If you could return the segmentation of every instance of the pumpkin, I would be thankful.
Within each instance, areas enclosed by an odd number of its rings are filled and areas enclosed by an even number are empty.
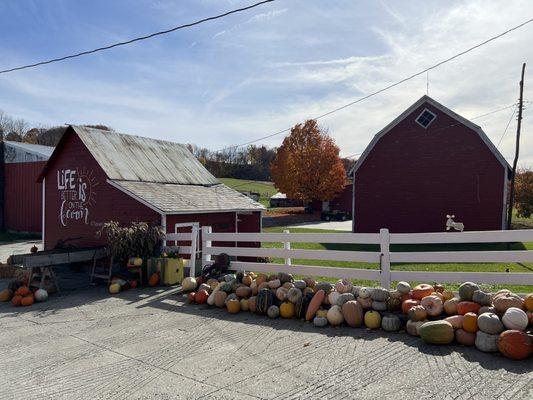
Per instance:
[[[301,290],[305,289],[307,285],[305,281],[303,280],[295,280],[293,283],[295,287]]]
[[[227,311],[232,314],[234,314],[240,312],[240,301],[237,299],[232,299],[228,301],[227,300],[226,308],[227,306]]]
[[[241,311],[248,311],[249,309],[249,303],[247,298],[242,298],[240,301],[240,307]]]
[[[526,308],[527,311],[533,311],[533,293],[529,293],[524,299],[524,304]]]
[[[420,303],[426,310],[428,315],[431,316],[437,316],[441,314],[443,310],[443,304],[442,299],[438,296],[434,295],[430,295],[423,298]]]
[[[406,330],[409,335],[415,336],[419,336],[419,330],[422,325],[428,321],[416,321],[408,320],[406,326]]]
[[[343,316],[341,307],[337,305],[333,305],[327,312],[326,318],[331,325],[336,326],[341,324],[345,321]]]
[[[342,293],[338,298],[336,303],[335,304],[341,307],[347,302],[350,301],[354,301],[355,299],[354,295],[351,293]]]
[[[258,291],[262,290],[263,289],[269,289],[268,282],[265,282],[261,283],[258,287]]]
[[[460,301],[456,298],[451,298],[453,299],[446,300],[443,305],[443,308],[446,314],[450,315],[454,315],[458,313],[457,308],[457,306]]]
[[[285,301],[287,299],[288,289],[287,289],[283,287],[278,287],[280,288],[276,289],[275,295],[278,301],[281,302]]]
[[[16,307],[21,306],[22,296],[18,295],[14,295],[11,300],[12,305]]]
[[[236,281],[237,278],[235,274],[225,274],[223,278],[224,281],[230,283],[234,281]]]
[[[149,278],[148,282],[149,286],[153,287],[158,285],[160,278],[159,273],[155,272],[157,273],[153,273]]]
[[[396,332],[400,330],[401,326],[401,322],[397,315],[387,315],[382,318],[381,326],[382,328],[383,329],[388,332]]]
[[[274,297],[272,292],[270,289],[264,288],[259,291],[257,297],[257,313],[262,314],[266,314],[270,306],[272,306],[274,301]]]
[[[496,313],[496,309],[492,306],[482,306],[479,311],[478,314],[480,315],[484,313]]]
[[[193,277],[186,277],[182,282],[182,289],[185,291],[192,291],[196,289],[197,287],[197,282],[195,278]]]
[[[272,289],[276,289],[280,287],[281,285],[281,281],[279,279],[275,279],[268,282],[268,287]]]
[[[516,360],[520,360],[528,358],[533,353],[533,344],[530,337],[525,332],[517,330],[507,330],[499,335],[497,343],[498,350],[506,357]]]
[[[23,297],[28,295],[30,292],[29,288],[26,286],[21,286],[16,290],[15,295],[19,295]]]
[[[461,329],[463,328],[464,316],[462,315],[454,315],[452,316],[446,317],[444,320],[450,323],[454,329]]]
[[[117,283],[113,283],[109,286],[108,290],[110,294],[116,294],[120,292],[121,288],[119,284]]]
[[[227,298],[228,294],[226,292],[219,290],[214,295],[214,305],[220,308],[224,307],[225,306],[225,302]]]
[[[472,301],[474,292],[480,289],[478,285],[472,282],[465,282],[460,285],[460,286],[458,291],[460,300],[465,301]]]
[[[1,302],[5,302],[10,301],[12,297],[12,293],[10,289],[6,288],[0,292],[0,300]]]
[[[326,296],[325,290],[321,289],[320,288],[314,295],[307,308],[305,319],[310,322],[313,319],[316,312],[319,308],[323,301]],[[319,285],[321,284],[317,284],[317,286]]]
[[[476,333],[478,330],[478,315],[472,312],[467,312],[469,313],[464,314],[463,325],[463,330],[470,333]]]
[[[430,296],[434,296],[438,297],[441,301],[442,302],[444,302],[444,299],[442,293],[438,292],[435,291],[430,294]]]
[[[318,282],[320,283],[316,283],[314,287],[315,291],[323,290],[326,296],[333,290],[333,286],[331,283],[327,282]]]
[[[411,287],[409,283],[403,281],[399,281],[396,288],[401,294],[406,294],[410,292],[411,291]]]
[[[295,314],[295,308],[294,303],[293,303],[289,301],[286,301],[281,304],[279,308],[280,316],[283,318],[293,318]]]
[[[298,301],[303,295],[302,291],[298,288],[296,287],[292,287],[294,288],[289,289],[286,295],[286,299],[291,302],[291,303],[296,304]]]
[[[402,303],[407,300],[409,299],[413,299],[412,294],[410,291],[409,293],[403,294],[401,295],[400,300]]]
[[[364,318],[364,322],[366,327],[370,329],[378,329],[381,325],[381,315],[376,311],[370,310],[365,313]]]
[[[315,317],[326,317],[327,319],[327,311],[329,311],[324,309],[320,309],[316,311]]]
[[[452,326],[449,322],[442,320],[437,321],[432,321],[426,322],[420,326],[419,331],[420,336],[424,342],[432,344],[447,344],[451,343],[454,339],[454,331]]]
[[[439,293],[443,293],[445,291],[445,287],[441,284],[435,284],[434,286],[433,284],[435,292]]]
[[[304,296],[308,295],[311,294],[309,295],[314,295],[315,291],[314,289],[310,287],[307,287],[302,291]]]
[[[500,294],[496,294],[493,299],[493,303],[496,310],[499,314],[504,314],[509,308],[513,307],[521,309],[523,306],[523,299],[517,295],[509,292],[505,292],[501,293]]]
[[[257,281],[254,279],[251,284],[250,287],[252,290],[252,294],[253,296],[257,295],[259,289],[258,288]]]
[[[30,306],[34,304],[34,297],[31,293],[26,296],[22,297],[21,304],[23,306]]]
[[[474,346],[476,338],[476,334],[471,332],[468,332],[463,329],[457,329],[455,332],[455,340],[460,344],[466,346]]]
[[[328,300],[328,303],[331,305],[335,305],[341,294],[339,292],[333,291],[327,296]]]
[[[284,283],[283,283],[281,287],[284,288],[288,290],[292,288],[294,288],[294,284],[290,282],[286,282]]]
[[[359,293],[358,297],[365,299],[366,298],[370,298],[372,293],[372,289],[367,287],[362,287],[359,289]]]
[[[442,292],[443,302],[454,298],[454,293],[450,290],[446,290]]]
[[[247,286],[244,286],[246,285],[238,287],[235,291],[235,293],[238,297],[243,298],[247,298],[251,296],[252,292],[251,288]]]
[[[387,301],[386,303],[387,307],[387,310],[392,312],[401,310],[401,303],[400,299],[391,295]]]
[[[480,305],[471,301],[460,301],[457,305],[457,313],[461,315],[464,315],[469,312],[478,313],[480,308]]]
[[[482,331],[489,334],[497,334],[503,331],[504,327],[498,316],[494,313],[486,312],[488,313],[483,313],[479,315],[477,322],[478,328]]]
[[[279,280],[280,280],[282,284],[289,282],[293,282],[293,277],[291,274],[284,272],[279,272],[277,276]]]
[[[526,313],[528,317],[529,321],[529,324],[533,326],[533,312],[531,311],[527,311]]]
[[[273,319],[279,317],[280,313],[280,311],[279,307],[275,305],[271,305],[268,309],[267,311],[267,315],[268,317]]]
[[[316,327],[323,327],[327,325],[328,323],[328,321],[326,317],[318,317],[318,316],[313,319],[313,325]]]
[[[311,277],[304,277],[303,279],[306,284],[306,286],[311,288],[315,288],[316,284],[316,281]]]
[[[420,301],[418,300],[412,299],[408,299],[403,302],[401,308],[403,313],[406,314],[407,314],[409,309],[414,306],[416,306],[420,304]]]
[[[242,283],[247,286],[250,287],[253,281],[253,279],[251,275],[245,275],[242,280]]]
[[[390,291],[389,300],[390,298],[395,299],[400,299],[402,295],[398,290],[392,290]]]
[[[334,286],[336,291],[342,294],[345,293],[350,293],[353,288],[353,284],[349,281],[345,279],[344,279],[336,281],[335,286]]]
[[[372,306],[372,299],[369,297],[364,298],[358,297],[357,300],[361,305],[364,309],[370,309]]]
[[[301,319],[305,319],[309,304],[314,296],[314,294],[310,293],[306,294],[304,294],[297,302],[295,305],[295,314],[296,318]]]
[[[361,286],[358,286],[354,285],[351,292],[354,296],[355,298],[359,297],[359,293],[361,288]]]
[[[425,308],[421,305],[417,305],[410,308],[407,313],[408,319],[416,322],[417,321],[421,321],[426,319],[427,317],[427,312]]]
[[[498,334],[489,334],[479,330],[476,334],[476,338],[475,343],[476,348],[484,352],[494,352],[498,351],[497,343],[499,336]]]
[[[420,300],[421,300],[425,297],[431,295],[431,293],[434,292],[434,287],[428,284],[418,284],[412,291],[412,295],[413,299]]]
[[[376,287],[378,288],[374,288],[371,294],[371,297],[373,301],[385,302],[388,299],[390,295],[389,291],[387,289],[380,287]]]
[[[472,301],[476,302],[482,306],[488,306],[492,305],[492,296],[490,293],[484,292],[480,290],[477,290],[473,292]]]
[[[258,286],[262,284],[262,283],[266,283],[268,278],[267,278],[266,274],[260,273],[259,273],[256,278],[255,280]]]
[[[198,291],[203,290],[207,291],[209,293],[211,291],[211,287],[205,283],[201,283],[198,287]]]
[[[255,296],[251,296],[248,300],[248,304],[249,310],[250,312],[255,313],[257,310],[257,297]]]
[[[372,304],[372,309],[376,310],[377,311],[385,311],[387,308],[387,303],[383,301],[373,301]]]
[[[189,292],[187,295],[187,301],[189,304],[193,304],[195,300],[195,298],[196,292]]]
[[[521,309],[513,307],[509,307],[505,312],[502,318],[502,322],[507,329],[516,330],[522,330],[522,331],[526,329],[529,321],[527,314]]]
[[[202,304],[206,303],[209,296],[209,293],[206,291],[208,290],[200,290],[196,293],[195,298],[195,302],[198,304]]]
[[[342,305],[342,313],[345,321],[350,327],[357,328],[361,326],[363,321],[363,309],[359,302],[353,300],[347,302]]]

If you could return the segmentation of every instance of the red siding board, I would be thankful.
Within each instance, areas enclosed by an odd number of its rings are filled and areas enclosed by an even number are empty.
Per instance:
[[[455,214],[456,220],[465,223],[465,230],[496,230],[502,228],[503,198],[505,169],[476,132],[437,109],[426,103],[413,112],[383,136],[379,140],[356,171],[355,178],[355,232],[377,232],[381,228],[387,228],[392,232],[420,232],[441,231],[445,230],[446,214]],[[421,127],[414,121],[425,107],[436,113],[437,117],[427,130]]]
[[[5,163],[5,217],[6,229],[15,231],[34,232],[41,232],[41,225],[42,221],[41,212],[42,197],[41,184],[35,182],[46,162],[26,162],[24,163]]]

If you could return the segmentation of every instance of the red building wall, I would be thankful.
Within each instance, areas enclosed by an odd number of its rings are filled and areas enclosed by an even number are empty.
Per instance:
[[[342,192],[329,202],[329,206],[330,210],[342,211],[351,215],[352,213],[353,185],[351,182],[345,186]]]
[[[113,220],[126,224],[136,221],[153,222],[160,223],[160,215],[146,206],[108,184],[106,175],[77,135],[73,133],[67,138],[61,151],[56,159],[52,163],[45,177],[45,249],[53,248],[58,240],[75,239],[69,242],[81,246],[87,246],[101,244],[105,242],[103,238],[97,239],[96,233],[106,221]],[[72,175],[67,171],[75,171]],[[81,197],[86,199],[80,202]]]
[[[42,191],[41,184],[37,183],[37,179],[46,162],[23,162],[19,163],[5,163],[5,187],[4,191],[5,201],[5,212],[4,210],[6,229],[8,230],[30,232],[41,232],[42,218],[41,210],[42,206]]]
[[[425,232],[445,230],[446,214],[454,214],[456,221],[464,222],[465,230],[497,230],[502,228],[504,181],[506,170],[476,132],[432,106],[426,103],[413,112],[383,136],[379,140],[355,173],[355,232],[378,232],[380,228],[387,228],[392,232]],[[438,116],[427,129],[420,127],[415,120],[425,107]]]

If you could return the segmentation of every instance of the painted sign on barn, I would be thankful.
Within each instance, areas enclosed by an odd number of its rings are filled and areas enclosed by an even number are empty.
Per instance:
[[[90,209],[95,203],[95,197],[96,195],[95,188],[98,184],[93,176],[93,172],[83,169],[75,168],[77,169],[63,169],[57,170],[57,188],[61,202],[59,213],[59,219],[63,227],[66,226],[72,221],[79,221],[88,225],[89,221]]]

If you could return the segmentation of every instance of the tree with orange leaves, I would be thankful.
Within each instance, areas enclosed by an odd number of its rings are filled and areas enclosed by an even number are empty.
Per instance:
[[[285,138],[271,166],[272,179],[276,188],[281,192],[286,194],[288,198],[301,200],[307,202],[314,200],[328,201],[332,199],[343,190],[347,182],[345,169],[339,155],[339,149],[327,132],[320,128],[315,120],[308,120],[303,124],[298,124],[293,127],[289,136]]]

